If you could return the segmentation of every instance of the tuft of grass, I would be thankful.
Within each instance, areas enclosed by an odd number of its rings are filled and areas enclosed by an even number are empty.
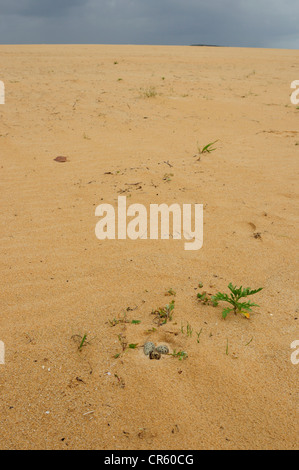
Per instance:
[[[110,327],[114,327],[120,324],[132,324],[137,325],[141,323],[141,320],[135,320],[137,319],[129,320],[126,315],[125,313],[123,316],[124,317],[116,318],[111,319],[113,320],[108,320]]]
[[[172,320],[172,313],[175,307],[175,302],[173,299],[169,304],[162,308],[157,309],[159,310],[152,311],[152,314],[155,315],[155,319],[157,322],[159,327],[160,326],[166,324],[167,322]]]
[[[193,334],[193,329],[191,325],[187,321],[186,331],[186,335],[191,338]],[[184,327],[182,324],[181,329],[182,334],[185,334],[184,331]]]
[[[78,347],[79,351],[82,351],[83,347],[86,345],[87,339],[87,334],[84,334],[82,338],[79,346]]]
[[[208,293],[205,291],[201,292],[203,293],[199,293],[198,292],[197,297],[204,305],[210,305],[215,306],[215,304],[212,300],[211,298],[212,294]],[[199,288],[203,288],[203,283],[200,282],[198,285]]]
[[[202,302],[205,304],[209,304],[211,299],[209,297],[206,291],[205,291],[201,293],[199,293],[197,294],[197,298]]]
[[[157,329],[153,327],[153,328],[146,330],[145,333],[148,334],[157,332]]]
[[[243,316],[248,319],[250,318],[250,312],[252,312],[252,307],[257,307],[260,306],[250,301],[240,302],[240,300],[259,292],[264,288],[260,288],[253,290],[249,287],[246,288],[234,286],[231,282],[228,286],[230,292],[229,296],[228,294],[219,292],[215,295],[213,295],[211,299],[214,305],[214,306],[218,306],[219,301],[229,303],[232,307],[228,307],[223,310],[222,316],[225,320],[229,313],[234,312],[236,316],[238,312]]]
[[[213,145],[217,142],[219,141],[217,140],[213,142],[206,145],[202,148],[201,149],[198,145],[198,152],[199,154],[210,153],[216,150],[216,148],[213,148]]]
[[[197,338],[197,342],[199,345],[200,339],[200,337],[202,333],[203,329],[201,329],[200,332],[196,332]]]
[[[252,337],[249,342],[245,344],[245,346],[249,346],[252,342],[254,338],[255,337]]]
[[[178,351],[178,353],[175,349],[171,355],[172,357],[177,358],[181,361],[187,359],[188,357],[188,356],[187,352],[183,351]]]
[[[142,90],[142,96],[145,98],[153,98],[157,96],[157,92],[155,87],[150,87],[144,90]]]
[[[76,334],[71,337],[72,340],[77,343],[78,347],[78,351],[81,352],[85,346],[89,345],[94,338],[95,340],[95,337],[88,340],[87,341],[88,335],[86,332],[82,337],[82,334]]]
[[[167,182],[171,182],[172,181],[172,177],[174,177],[174,174],[173,173],[167,174],[169,173],[165,173],[163,179],[163,181]]]
[[[218,140],[215,141],[210,143],[201,148],[197,143],[198,155],[199,155],[198,162],[201,158],[200,155],[207,153],[210,153],[216,150],[213,146]],[[195,156],[197,156],[196,154]]]
[[[122,319],[118,319],[114,318],[112,320],[108,320],[109,325],[112,327],[113,327],[121,323],[125,323],[127,322]]]
[[[113,356],[116,360],[118,358],[124,353],[128,350],[138,349],[138,343],[128,343],[126,336],[122,334],[119,334],[118,337],[119,342],[122,350],[121,353],[118,353]]]
[[[192,337],[193,333],[193,329],[191,325],[190,326],[189,322],[187,322],[187,335],[188,337]]]
[[[166,290],[165,296],[176,296],[176,292],[171,288],[167,291]]]

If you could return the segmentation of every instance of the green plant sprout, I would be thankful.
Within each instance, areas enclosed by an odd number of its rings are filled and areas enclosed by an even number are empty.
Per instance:
[[[197,294],[197,298],[205,304],[209,304],[211,299],[209,297],[206,291],[202,292],[204,293],[199,293]]]
[[[187,322],[187,336],[192,337],[193,331],[193,329],[191,325]]]
[[[197,342],[199,345],[200,339],[200,337],[202,333],[203,329],[201,329],[200,332],[196,332],[197,338]]]
[[[152,311],[152,314],[155,315],[158,325],[159,326],[166,324],[168,320],[171,321],[172,319],[172,313],[175,307],[175,302],[173,299],[170,304],[167,305],[163,308],[157,309],[159,310]]]
[[[251,344],[254,338],[252,337],[249,342],[244,345],[247,346]]]
[[[213,295],[211,299],[214,305],[217,306],[220,301],[229,303],[233,307],[228,307],[223,310],[222,315],[223,319],[227,319],[226,318],[230,312],[234,312],[235,314],[239,313],[249,320],[250,316],[250,312],[252,312],[252,307],[258,307],[260,306],[250,301],[244,302],[240,302],[240,299],[253,295],[261,291],[264,288],[259,288],[253,291],[250,287],[244,288],[242,286],[238,288],[231,283],[227,287],[231,290],[230,295],[223,293],[219,292],[215,295]]]
[[[79,346],[78,348],[80,352],[82,349],[85,345],[87,338],[87,334],[83,334],[85,335],[83,336]]]
[[[165,296],[176,296],[176,292],[171,288],[165,293]]]
[[[202,148],[201,149],[198,144],[198,151],[199,154],[210,153],[216,150],[216,148],[213,148],[213,145],[217,142],[219,141],[217,140],[213,142],[206,145]]]
[[[193,333],[193,329],[191,325],[190,325],[188,321],[187,323],[186,330],[186,335],[191,338]],[[181,329],[182,334],[184,334],[184,327],[182,324]]]
[[[88,334],[86,332],[84,335],[80,334],[76,334],[71,337],[72,340],[77,343],[78,351],[81,352],[85,346],[90,345],[92,340],[93,340],[97,337],[90,338],[92,339],[86,339],[88,338]]]
[[[154,333],[158,330],[157,329],[153,327],[154,328],[149,329],[145,331],[146,334],[153,333]]]
[[[167,182],[171,182],[172,180],[171,178],[175,175],[172,173],[168,174],[166,173],[163,178],[163,181]]]
[[[113,318],[112,320],[108,320],[110,327],[114,327],[118,325],[119,324],[132,324],[137,325],[141,323],[141,320],[135,320],[137,319],[129,320],[126,316],[126,314],[124,314],[123,317],[117,318]]]
[[[188,357],[188,356],[187,352],[183,351],[178,351],[177,353],[175,349],[174,351],[171,355],[172,357],[177,358],[181,361],[187,359]]]

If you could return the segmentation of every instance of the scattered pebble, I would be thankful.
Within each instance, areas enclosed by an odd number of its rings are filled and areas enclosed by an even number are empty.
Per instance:
[[[62,163],[69,161],[66,159],[68,158],[63,156],[59,156],[55,158],[54,161]]]

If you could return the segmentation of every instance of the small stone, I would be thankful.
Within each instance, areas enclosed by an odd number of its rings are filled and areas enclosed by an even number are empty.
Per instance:
[[[144,354],[148,356],[149,354],[155,350],[155,344],[152,342],[146,342],[144,346]]]
[[[68,162],[67,157],[61,156],[59,156],[55,158],[54,161],[61,163],[67,162],[67,160]]]

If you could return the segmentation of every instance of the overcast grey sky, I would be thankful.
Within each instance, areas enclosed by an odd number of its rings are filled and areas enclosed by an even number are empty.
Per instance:
[[[159,44],[172,45],[206,44],[234,46],[286,48],[299,49],[299,0],[0,0],[0,44],[52,43],[117,44]]]

